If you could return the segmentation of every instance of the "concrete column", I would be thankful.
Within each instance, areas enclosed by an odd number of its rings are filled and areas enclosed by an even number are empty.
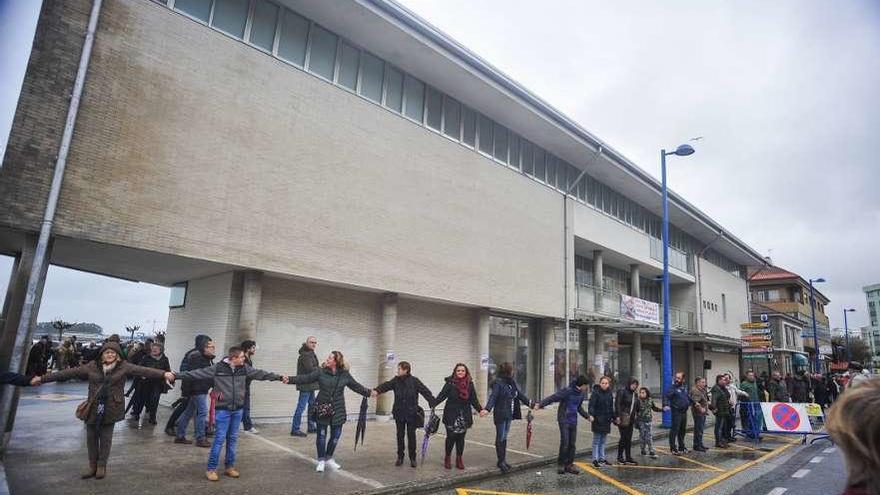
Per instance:
[[[476,366],[471,367],[474,377],[477,394],[481,404],[485,404],[488,397],[488,365],[484,370],[483,363],[488,364],[490,332],[489,309],[481,309],[477,311],[477,330],[476,349],[477,359]]]
[[[630,264],[631,286],[630,295],[634,297],[640,298],[640,269],[638,264]]]
[[[257,324],[259,316],[259,308],[261,303],[262,289],[262,272],[251,270],[244,272],[243,281],[242,299],[239,319],[238,334],[238,342],[246,340],[257,340]]]
[[[693,342],[687,342],[686,345],[687,367],[687,379],[689,383],[693,381],[696,376],[698,376],[698,373],[702,374],[702,362],[699,369],[695,366],[695,346]]]
[[[593,250],[593,284],[595,291],[596,302],[595,307],[597,311],[602,310],[603,300],[603,292],[602,290],[604,285],[603,258],[603,252],[600,250]]]
[[[24,291],[31,266],[33,251],[19,253],[14,259],[3,307],[2,315],[0,321],[0,368],[8,369],[22,306],[24,299]],[[23,263],[27,268],[21,269]]]
[[[596,381],[604,375],[605,361],[605,352],[604,337],[605,333],[602,329],[594,328],[594,349],[593,362],[589,363],[594,370]],[[595,362],[598,356],[602,356],[602,366],[596,366]]]
[[[643,372],[642,361],[642,344],[641,340],[642,334],[638,331],[633,331],[633,337],[631,351],[632,375],[641,382],[645,379]]]
[[[552,319],[543,319],[541,322],[541,328],[543,336],[543,342],[542,377],[543,375],[541,396],[545,397],[555,392],[555,374],[559,372],[555,367],[555,338],[554,323]]]
[[[398,295],[394,293],[388,293],[383,296],[382,303],[382,332],[378,350],[380,354],[379,358],[378,383],[383,383],[393,378],[396,373],[397,361],[396,341],[398,313]],[[378,397],[376,408],[376,415],[390,415],[393,403],[393,394],[383,394]]]

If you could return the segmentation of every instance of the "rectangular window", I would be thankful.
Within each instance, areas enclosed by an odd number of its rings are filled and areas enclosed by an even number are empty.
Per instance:
[[[210,15],[211,5],[211,0],[176,0],[174,7],[175,9],[204,22],[208,21]]]
[[[543,149],[535,145],[534,152],[534,177],[542,182],[546,180],[546,174],[545,153]]]
[[[284,12],[280,36],[278,50],[278,56],[300,67],[304,67],[307,46],[309,26],[308,20],[289,10],[284,9]]]
[[[427,108],[426,125],[430,128],[439,131],[441,130],[442,118],[443,94],[429,86],[427,90],[427,97],[426,110]]]
[[[332,81],[334,73],[336,57],[338,36],[320,26],[315,23],[311,31],[308,70],[313,73]]]
[[[214,12],[211,23],[213,27],[217,28],[239,39],[243,38],[249,10],[249,0],[215,0]]]
[[[185,282],[173,285],[170,289],[169,308],[180,308],[185,306],[187,291],[188,284]]]
[[[547,154],[546,159],[546,183],[552,187],[556,187],[557,183],[557,159],[553,155]]]
[[[446,96],[444,100],[444,117],[443,130],[444,134],[456,140],[460,140],[461,107],[460,103],[450,97]]]
[[[362,53],[362,64],[361,79],[359,93],[366,98],[378,103],[381,102],[384,76],[384,61],[366,52]]]
[[[279,6],[265,0],[257,0],[255,7],[253,20],[249,37],[250,43],[269,52],[273,50]]]
[[[404,114],[408,117],[420,123],[423,123],[424,107],[424,94],[425,88],[424,83],[408,75],[405,77],[404,94]]]
[[[462,110],[462,141],[467,145],[474,148],[476,141],[476,113],[468,107],[464,106]]]
[[[340,57],[339,71],[337,75],[337,83],[344,87],[353,90],[357,89],[358,74],[360,63],[360,50],[348,44],[343,42]]]
[[[495,123],[494,126],[494,157],[502,162],[507,163],[508,159],[508,130],[499,124]]]
[[[478,136],[479,150],[487,154],[491,155],[493,151],[493,136],[492,132],[493,128],[493,122],[488,118],[482,115],[479,115],[479,127],[478,125],[479,132]]]
[[[402,112],[403,94],[403,79],[404,77],[402,72],[390,66],[386,66],[386,76],[387,80],[386,85],[386,89],[385,106],[397,112]]]
[[[583,175],[578,183],[577,192],[577,196],[580,201],[586,202],[587,179],[587,175]]]
[[[534,150],[535,148],[533,144],[523,139],[522,144],[522,171],[528,175],[533,176],[534,174]]]
[[[510,131],[510,147],[509,164],[518,170],[520,170],[520,140],[519,136]]]

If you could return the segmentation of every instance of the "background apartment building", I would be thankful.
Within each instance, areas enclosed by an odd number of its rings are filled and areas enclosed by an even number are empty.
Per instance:
[[[880,368],[880,284],[874,284],[863,287],[863,292],[865,293],[868,316],[868,325],[861,328],[862,339],[866,342],[873,358],[873,368]]]
[[[212,335],[221,349],[249,337],[259,341],[258,366],[293,373],[297,350],[308,335],[317,335],[320,355],[337,348],[345,353],[355,377],[369,387],[392,375],[397,362],[406,359],[429,388],[438,389],[457,361],[469,364],[483,397],[499,363],[510,360],[529,396],[547,395],[577,374],[637,377],[657,391],[660,385],[661,304],[669,304],[673,317],[673,365],[691,375],[739,371],[739,327],[750,318],[745,266],[763,263],[761,256],[681,197],[671,194],[671,301],[661,301],[660,184],[636,165],[459,44],[393,2],[382,0],[311,2],[288,0],[119,0],[104,3],[57,214],[52,263],[171,287],[167,350],[175,364],[200,332]],[[90,6],[87,0],[45,1],[0,181],[0,250],[26,260],[39,225]],[[294,392],[255,382],[255,417],[290,416]],[[7,296],[13,303],[24,294],[14,283]],[[382,396],[376,412],[390,411],[390,397]]]

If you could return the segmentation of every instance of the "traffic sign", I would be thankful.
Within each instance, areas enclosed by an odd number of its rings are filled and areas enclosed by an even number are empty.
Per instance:
[[[747,323],[741,324],[741,328],[744,329],[755,329],[770,328],[770,323],[766,322],[757,322],[755,323]]]
[[[765,354],[744,354],[742,359],[770,359],[773,355]]]

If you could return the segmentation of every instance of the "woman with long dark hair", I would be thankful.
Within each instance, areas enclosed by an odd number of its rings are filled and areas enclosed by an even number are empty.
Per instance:
[[[618,444],[617,463],[624,465],[637,465],[638,463],[633,460],[631,453],[632,440],[634,425],[639,414],[639,403],[637,393],[639,386],[639,381],[633,377],[629,382],[627,387],[619,389],[615,398],[615,417],[614,421],[618,427],[620,435],[620,439]]]
[[[317,425],[316,445],[318,457],[316,471],[323,472],[326,465],[333,469],[339,469],[340,465],[332,458],[341,434],[343,426],[347,418],[344,395],[344,391],[346,387],[365,397],[371,397],[371,390],[364,387],[353,378],[348,370],[348,366],[342,353],[338,351],[332,351],[325,360],[320,369],[306,374],[289,378],[289,384],[293,385],[297,384],[318,383],[319,390],[315,403],[314,414]]]
[[[513,420],[522,420],[520,403],[530,408],[531,400],[521,392],[513,377],[513,365],[507,361],[499,366],[497,377],[491,388],[491,393],[486,405],[485,412],[481,412],[481,417],[493,411],[493,417],[496,429],[495,445],[498,462],[497,466],[504,474],[510,470],[510,466],[506,461],[507,439],[511,424]]]
[[[424,426],[424,411],[419,407],[418,400],[420,394],[425,398],[429,405],[433,403],[435,398],[428,388],[417,378],[412,376],[410,363],[402,360],[397,366],[397,375],[390,380],[374,388],[376,395],[394,390],[394,401],[392,409],[392,416],[395,421],[397,429],[397,459],[395,465],[400,467],[403,463],[405,446],[403,437],[406,436],[411,468],[417,467],[416,452],[416,429]]]
[[[480,412],[482,408],[477,397],[476,390],[468,367],[462,363],[457,363],[454,368],[452,375],[447,377],[443,388],[437,397],[432,408],[446,400],[443,416],[443,422],[446,428],[446,436],[444,467],[451,470],[451,457],[453,446],[456,450],[456,468],[464,470],[463,455],[466,432],[473,424],[473,411]]]

